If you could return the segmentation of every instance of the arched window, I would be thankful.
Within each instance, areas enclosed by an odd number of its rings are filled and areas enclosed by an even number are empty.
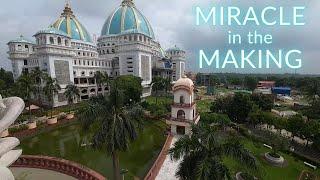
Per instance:
[[[83,89],[81,92],[81,93],[85,94],[89,91],[87,89]]]
[[[177,113],[177,118],[180,119],[185,119],[185,112],[183,110],[179,110]]]
[[[62,41],[61,42],[61,37],[59,37],[57,38],[58,44],[59,45],[61,45]]]
[[[48,39],[50,40],[50,44],[54,44],[54,39],[55,38],[51,37]]]
[[[65,40],[65,46],[69,46],[69,41],[67,40]]]
[[[180,104],[184,104],[185,103],[184,96],[180,96]]]

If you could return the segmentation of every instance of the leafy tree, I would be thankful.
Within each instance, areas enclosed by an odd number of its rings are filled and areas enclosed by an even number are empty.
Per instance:
[[[98,92],[98,88],[104,86],[104,85],[109,86],[110,82],[109,77],[107,73],[103,73],[99,71],[98,71],[94,74],[94,78],[96,83],[96,88]]]
[[[253,76],[246,76],[244,80],[244,85],[245,83],[246,88],[252,91],[256,88],[258,82],[257,78],[256,78]]]
[[[229,97],[225,97],[219,98],[212,102],[210,107],[210,111],[214,113],[219,113],[226,114],[228,109],[228,106],[232,100],[232,97],[228,96]]]
[[[141,84],[142,80],[141,78],[130,75],[126,75],[124,76],[120,76],[116,78],[118,88],[122,91],[123,91],[124,99],[125,104],[132,104],[137,103],[141,101],[142,92],[143,88]]]
[[[168,92],[169,91],[170,91],[172,87],[171,81],[170,78],[164,78],[163,83],[164,81],[164,88],[166,95]]]
[[[39,105],[40,104],[42,104],[41,96],[42,94],[42,83],[43,79],[44,79],[49,75],[47,74],[42,71],[41,71],[39,67],[37,67],[33,70],[32,71],[30,75],[35,86],[35,92],[34,92],[37,97]]]
[[[31,107],[31,97],[35,90],[35,87],[31,77],[30,74],[24,73],[18,78],[17,82],[16,86],[17,86],[19,94],[19,96],[27,102],[28,102],[29,109],[29,120],[31,123],[32,119],[31,114],[32,116]]]
[[[310,145],[309,144],[309,142],[314,140],[316,135],[320,132],[320,123],[318,121],[314,120],[311,120],[309,121],[303,126],[302,133],[304,137],[307,141],[306,146]]]
[[[80,92],[78,88],[73,84],[70,84],[66,86],[66,91],[65,89],[64,95],[67,97],[68,101],[69,104],[73,104],[75,99],[76,99],[80,97]]]
[[[209,80],[209,85],[211,86],[215,86],[216,84],[220,84],[220,80],[218,76],[214,75],[210,75]]]
[[[185,136],[179,139],[169,151],[170,157],[176,160],[182,158],[181,162],[175,175],[181,179],[186,180],[200,179],[198,180],[221,179],[232,179],[229,170],[222,160],[223,156],[229,156],[236,160],[253,169],[257,168],[256,164],[256,160],[252,154],[237,140],[220,140],[217,135],[216,128],[212,126],[201,123],[197,125],[192,127],[192,132],[193,132],[191,136]]]
[[[227,115],[223,114],[210,113],[204,112],[206,113],[201,113],[201,122],[204,123],[212,125],[216,124],[216,125],[220,126],[225,130],[226,127],[231,124],[231,121]]]
[[[252,101],[257,105],[264,111],[271,111],[272,107],[273,109],[274,103],[272,96],[265,95],[261,94],[253,94],[251,97]]]
[[[53,116],[54,100],[55,93],[56,95],[61,89],[60,85],[57,83],[56,79],[54,79],[49,76],[47,76],[45,80],[44,92],[47,98],[51,108],[51,119]]]
[[[236,93],[227,107],[227,113],[230,119],[235,122],[245,122],[252,108],[253,103],[252,102],[249,95],[244,93]]]
[[[303,131],[303,126],[304,128],[305,123],[301,115],[296,115],[294,116],[293,116],[288,119],[287,130],[291,132],[292,134],[292,140],[293,140],[295,136],[301,136]]]
[[[275,157],[280,156],[278,155],[279,151],[283,150],[287,150],[289,146],[289,144],[287,140],[287,139],[284,138],[279,136],[279,135],[271,133],[269,137],[267,138],[270,140],[270,144],[272,147],[272,155]]]
[[[137,139],[138,135],[138,131],[142,124],[142,120],[143,112],[140,106],[136,104],[126,104],[126,94],[125,96],[126,89],[121,89],[124,87],[130,89],[134,89],[134,87],[130,88],[121,84],[128,77],[119,81],[114,81],[111,86],[110,95],[105,97],[100,96],[90,99],[86,106],[78,112],[79,119],[80,119],[85,130],[89,130],[90,128],[94,131],[93,142],[93,147],[105,151],[109,157],[111,154],[113,161],[113,175],[115,180],[120,180],[120,176],[119,153],[127,151],[131,142]],[[129,85],[137,85],[130,83],[129,81]]]
[[[320,80],[318,79],[311,79],[313,80],[309,80],[309,81],[305,88],[304,89],[305,94],[311,102],[313,104],[320,95]]]

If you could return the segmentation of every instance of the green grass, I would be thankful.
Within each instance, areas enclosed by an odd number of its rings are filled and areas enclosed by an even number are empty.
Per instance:
[[[320,176],[320,170],[314,170],[309,168],[305,166],[301,160],[290,155],[283,153],[279,153],[288,161],[288,166],[282,168],[278,167],[274,167],[268,164],[262,157],[263,154],[271,150],[267,148],[261,144],[255,143],[247,139],[243,139],[242,141],[245,147],[251,151],[258,160],[258,170],[254,171],[243,166],[243,163],[240,163],[230,158],[225,158],[224,161],[229,168],[232,175],[234,176],[238,171],[247,172],[253,174],[260,179],[271,180],[294,180],[298,178],[300,174],[303,170],[307,170],[313,173],[317,176]]]
[[[146,102],[148,102],[150,104],[156,104],[156,102],[159,104],[169,104],[173,103],[173,98],[169,97],[161,97],[163,96],[158,97],[152,96],[150,96],[146,98]]]

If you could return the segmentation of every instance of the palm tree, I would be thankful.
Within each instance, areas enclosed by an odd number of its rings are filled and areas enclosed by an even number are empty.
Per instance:
[[[107,85],[108,87],[109,83],[109,78],[107,73],[103,73],[99,71],[97,71],[94,76],[94,77],[96,84],[97,92],[98,90],[98,88],[104,86],[102,85]]]
[[[79,96],[80,98],[80,92],[78,88],[74,84],[70,84],[66,86],[66,91],[64,93],[65,96],[67,97],[68,101],[69,104],[73,104],[74,100],[78,98]]]
[[[170,78],[166,78],[162,81],[164,81],[164,86],[165,92],[167,95],[168,91],[170,91],[172,87],[172,86]]]
[[[176,173],[176,174],[180,179],[187,180],[197,179],[201,180],[222,179],[231,179],[229,170],[222,160],[223,156],[228,156],[244,164],[253,169],[256,169],[256,161],[253,155],[247,150],[243,146],[240,142],[232,139],[228,140],[223,140],[219,139],[217,135],[217,131],[216,127],[204,124],[200,124],[192,127],[193,134],[190,136],[185,136],[179,139],[169,151],[170,157],[176,160],[182,158],[181,162]]]
[[[157,104],[158,96],[158,91],[163,90],[165,85],[164,82],[163,78],[161,77],[154,77],[152,81],[152,90],[155,91],[156,100],[156,104]]]
[[[61,88],[59,84],[58,85],[56,79],[54,79],[49,76],[47,76],[45,80],[44,92],[48,99],[49,103],[51,107],[51,119],[53,116],[53,105],[54,99],[53,99],[55,94],[57,94]]]
[[[110,95],[108,96],[99,96],[91,98],[83,109],[79,110],[78,115],[79,118],[82,122],[83,127],[86,131],[91,127],[95,132],[93,138],[93,147],[95,148],[104,150],[107,154],[112,156],[113,162],[113,175],[115,180],[120,180],[119,152],[123,152],[127,151],[129,146],[130,142],[134,141],[137,137],[138,130],[142,127],[142,119],[143,113],[142,109],[139,105],[135,104],[126,106],[124,103],[124,97],[123,92],[119,89],[116,81],[114,81],[111,86]]]
[[[19,78],[17,81],[18,91],[18,92],[23,99],[28,102],[29,108],[29,122],[33,121],[31,119],[31,97],[32,95],[35,91],[35,87],[33,82],[32,79],[31,75],[27,73],[23,73]]]
[[[42,80],[44,79],[45,75],[43,71],[41,71],[39,67],[36,67],[31,73],[31,77],[35,85],[35,93],[37,97],[39,105],[40,104],[42,104],[41,98],[42,92]]]

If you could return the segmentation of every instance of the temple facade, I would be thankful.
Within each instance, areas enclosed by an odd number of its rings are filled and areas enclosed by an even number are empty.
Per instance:
[[[185,70],[185,52],[176,46],[164,51],[156,38],[151,25],[147,19],[137,8],[132,0],[123,0],[121,4],[109,15],[102,27],[101,33],[97,40],[93,40],[90,34],[82,23],[75,16],[70,4],[66,3],[65,7],[59,18],[47,27],[35,33],[34,37],[35,41],[31,40],[23,36],[9,42],[8,43],[9,50],[8,54],[11,61],[15,80],[24,72],[29,72],[38,67],[57,80],[62,89],[54,98],[54,106],[67,105],[67,100],[63,94],[68,84],[74,84],[80,89],[80,100],[85,100],[91,97],[105,92],[108,88],[101,86],[97,86],[94,76],[97,71],[108,74],[111,79],[121,75],[132,75],[142,78],[143,94],[144,97],[151,95],[151,84],[153,76],[161,76],[166,78],[170,78],[173,82],[181,78]]]

